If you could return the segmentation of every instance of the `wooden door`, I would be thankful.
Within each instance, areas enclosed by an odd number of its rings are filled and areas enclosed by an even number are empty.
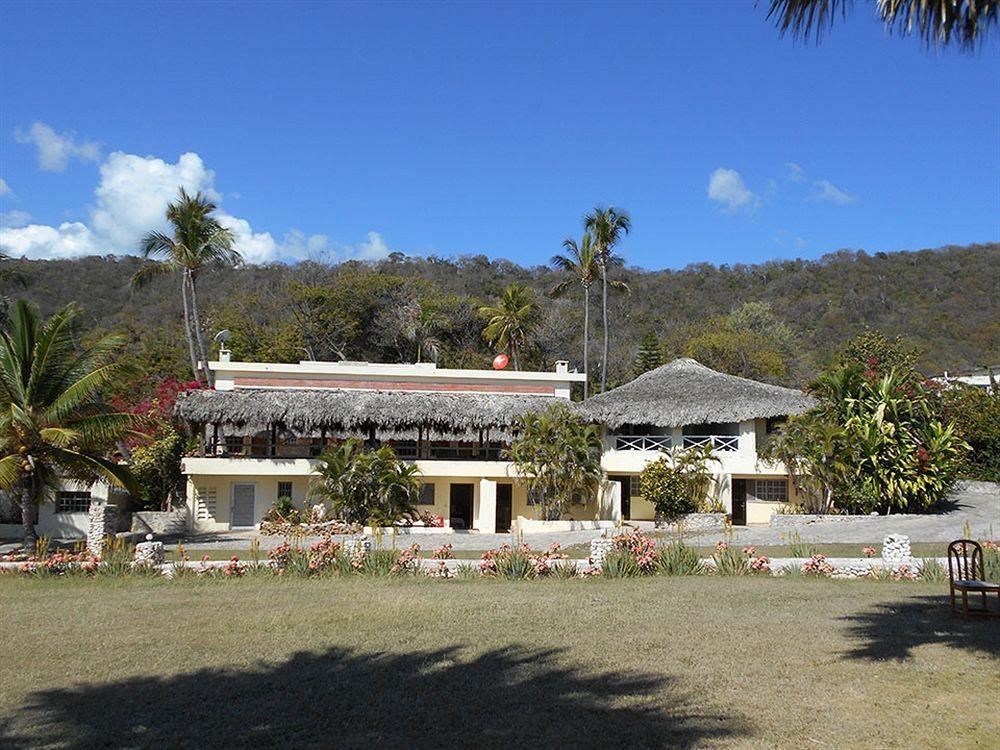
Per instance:
[[[747,488],[748,480],[744,479],[732,479],[732,524],[735,525],[745,526],[747,522],[746,512],[747,494]]]
[[[467,530],[473,528],[473,507],[474,489],[472,484],[450,484],[450,524],[453,528]]]
[[[498,484],[496,490],[496,525],[495,529],[496,533],[504,533],[509,532],[512,520],[512,484]]]
[[[609,480],[619,482],[621,489],[621,511],[623,520],[630,520],[631,516],[630,508],[631,490],[631,477],[624,475],[611,475]]]

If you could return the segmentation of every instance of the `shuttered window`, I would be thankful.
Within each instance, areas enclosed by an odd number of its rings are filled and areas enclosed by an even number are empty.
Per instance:
[[[215,521],[217,510],[217,491],[215,487],[198,487],[196,490],[196,516],[197,520],[206,521]]]

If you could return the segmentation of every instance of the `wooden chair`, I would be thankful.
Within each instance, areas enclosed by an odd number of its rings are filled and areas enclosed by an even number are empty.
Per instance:
[[[950,543],[948,547],[948,565],[951,607],[953,612],[959,611],[956,605],[956,592],[961,592],[962,604],[961,614],[964,620],[972,613],[1000,616],[1000,611],[995,613],[988,609],[987,598],[988,593],[996,593],[1000,605],[1000,583],[985,581],[983,550],[978,542],[966,539],[960,539]],[[983,607],[970,609],[968,600],[970,592],[981,594]]]

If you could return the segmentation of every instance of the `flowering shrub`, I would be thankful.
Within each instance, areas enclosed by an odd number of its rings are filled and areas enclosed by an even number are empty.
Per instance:
[[[443,559],[438,559],[438,566],[427,569],[426,574],[428,577],[442,579],[452,579],[456,577],[444,561]]]
[[[309,550],[308,561],[308,569],[310,572],[317,573],[331,569],[335,567],[341,554],[341,544],[332,540],[328,535],[322,540],[312,545]]]
[[[515,547],[505,544],[499,548],[488,550],[483,553],[480,564],[480,573],[484,576],[508,579],[525,579],[545,576],[549,574],[555,561],[568,559],[568,555],[561,552],[559,543],[553,543],[545,551],[535,552],[526,543]]]
[[[434,549],[432,553],[432,559],[439,560],[454,559],[453,544],[447,543]]]
[[[802,569],[803,573],[808,575],[829,577],[834,571],[833,566],[827,561],[825,556],[821,554],[815,554],[803,565]]]
[[[877,552],[875,548],[870,546],[862,547],[862,552],[866,557],[870,558],[875,556]]]
[[[222,574],[227,577],[242,577],[245,573],[245,565],[241,563],[237,555],[233,555],[230,560],[222,569]]]
[[[426,527],[443,528],[445,524],[445,517],[438,515],[434,515],[426,511],[422,511],[416,519]]]
[[[417,554],[420,548],[418,544],[414,544],[397,555],[394,563],[391,569],[391,574],[398,575],[415,572],[420,566],[420,560]]]
[[[654,541],[637,528],[616,536],[612,539],[616,550],[632,557],[639,572],[651,574],[656,555],[656,546]]]

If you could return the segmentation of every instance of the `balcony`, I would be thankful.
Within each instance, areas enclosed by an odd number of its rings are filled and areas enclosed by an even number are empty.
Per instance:
[[[242,437],[234,436],[205,440],[203,456],[222,458],[273,459],[290,459],[317,458],[327,449],[334,447],[338,442],[331,439],[277,440],[272,442],[267,436]],[[391,441],[385,443],[393,447],[399,457],[405,460],[501,461],[505,445],[495,442],[481,444],[473,442],[466,443],[441,441],[423,442],[418,445],[416,441]]]
[[[737,435],[683,435],[683,448],[689,448],[703,445],[707,445],[714,451],[737,451],[739,439]]]
[[[669,450],[672,443],[670,436],[662,435],[617,435],[615,445],[616,450],[625,451],[652,451]]]

